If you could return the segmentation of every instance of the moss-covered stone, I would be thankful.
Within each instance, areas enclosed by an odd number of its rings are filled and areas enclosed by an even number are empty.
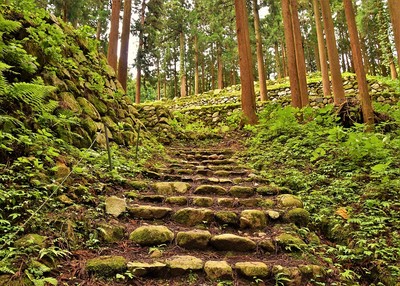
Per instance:
[[[223,279],[232,279],[233,273],[232,267],[225,261],[207,261],[204,266],[204,270],[208,278],[212,280]]]
[[[167,266],[170,270],[170,274],[173,276],[179,276],[187,272],[190,272],[202,270],[204,265],[204,262],[200,259],[193,256],[174,256],[172,257],[167,259],[166,262]]]
[[[267,221],[266,216],[264,212],[259,210],[245,210],[241,212],[240,219],[240,226],[241,228],[245,228],[260,229],[266,227],[267,223]]]
[[[151,246],[158,245],[166,243],[170,243],[174,238],[174,233],[165,226],[142,226],[134,230],[130,235],[130,240],[138,244],[145,246]]]
[[[243,252],[252,251],[256,249],[256,243],[250,239],[236,235],[230,234],[223,234],[221,235],[217,235],[213,237],[212,238],[210,242],[211,245],[218,250],[230,251]]]
[[[265,238],[261,240],[258,245],[265,251],[271,253],[277,252],[276,251],[276,245],[272,239],[270,238]]]
[[[286,207],[299,208],[303,208],[303,202],[297,197],[293,195],[288,194],[284,194],[277,197],[278,202],[281,206]]]
[[[139,218],[149,220],[157,219],[161,219],[171,214],[173,209],[164,207],[146,206],[139,206],[137,207],[132,207],[128,208],[128,211],[131,216],[135,218]]]
[[[93,120],[100,121],[101,119],[100,115],[96,108],[94,107],[92,103],[89,102],[86,98],[82,97],[79,97],[76,99],[83,111],[83,112],[93,119]]]
[[[275,238],[275,240],[284,250],[289,251],[295,251],[300,250],[305,248],[306,246],[305,242],[300,238],[291,234],[286,233],[282,233]]]
[[[253,187],[237,186],[232,186],[229,191],[231,195],[231,196],[241,198],[247,198],[253,196],[255,192]]]
[[[235,226],[239,224],[239,219],[238,215],[234,212],[230,211],[219,211],[215,213],[215,218],[217,222],[223,225],[225,224],[228,225]]]
[[[127,266],[129,272],[136,277],[141,277],[149,275],[154,276],[162,276],[159,274],[163,273],[167,266],[165,263],[156,262],[152,263],[134,262],[129,262]]]
[[[209,197],[193,197],[192,199],[192,203],[194,206],[203,207],[211,207],[214,203],[214,199]]]
[[[206,209],[184,208],[186,209],[181,209],[176,212],[172,217],[173,220],[178,223],[188,226],[195,226],[199,224],[209,223],[213,220],[214,216],[213,212],[211,210],[207,209]]]
[[[232,198],[218,198],[217,201],[218,205],[224,207],[234,207],[235,203],[236,205],[236,200]]]
[[[313,265],[309,264],[311,265],[299,265],[298,267],[299,271],[303,274],[303,276],[309,279],[317,279],[321,280],[326,274],[326,272],[325,270],[322,266],[318,265]]]
[[[235,265],[235,269],[242,275],[249,278],[260,277],[266,277],[270,275],[271,271],[269,267],[264,263],[260,262],[237,262]]]
[[[297,208],[289,210],[284,216],[284,219],[289,222],[295,223],[298,226],[305,226],[309,223],[310,219],[310,215],[308,211],[302,208]]]
[[[79,115],[82,111],[82,109],[78,102],[75,98],[73,94],[68,92],[62,92],[61,94],[60,92],[60,97],[61,103],[60,103],[63,108],[71,110],[73,113]]]
[[[101,256],[96,258],[88,260],[86,264],[86,270],[90,273],[97,274],[95,275],[106,277],[112,277],[118,273],[124,273],[127,268],[127,261],[124,257],[120,256]]]
[[[188,204],[188,199],[187,197],[179,196],[175,196],[171,197],[167,197],[165,201],[165,202],[169,204],[183,206]]]
[[[98,228],[100,237],[102,240],[108,243],[113,243],[119,241],[123,239],[125,234],[125,227],[121,225],[118,225],[118,222],[114,222],[114,224],[109,224],[105,223],[99,224]]]
[[[172,185],[173,190],[178,194],[186,194],[190,188],[191,187],[190,184],[182,182],[173,182]]]
[[[177,245],[187,249],[206,249],[211,238],[211,234],[209,231],[195,230],[194,231],[180,232],[177,233],[176,239]]]
[[[107,113],[108,109],[107,105],[99,98],[93,95],[89,95],[88,97],[89,103],[90,101],[100,114],[101,115],[105,115]]]
[[[42,236],[38,234],[27,234],[15,241],[14,245],[17,247],[24,247],[24,248],[32,246],[37,246],[41,248],[44,248],[46,245],[47,236]]]
[[[146,181],[127,180],[126,183],[126,184],[134,190],[143,190],[147,188],[148,184]]]
[[[168,182],[158,182],[154,184],[153,183],[153,188],[157,194],[162,195],[172,195],[174,194],[174,190],[172,184]]]
[[[194,193],[198,195],[226,195],[228,192],[225,188],[217,185],[201,185],[195,189]]]

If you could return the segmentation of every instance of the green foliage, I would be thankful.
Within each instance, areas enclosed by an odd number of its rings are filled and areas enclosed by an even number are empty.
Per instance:
[[[365,133],[362,125],[347,129],[338,125],[330,107],[318,110],[306,109],[301,111],[288,107],[284,108],[270,104],[260,116],[260,126],[248,128],[254,132],[254,137],[249,140],[249,151],[247,155],[253,165],[272,183],[289,188],[302,197],[311,216],[313,228],[321,230],[324,236],[337,244],[323,249],[319,247],[318,251],[324,254],[331,262],[343,267],[342,278],[347,281],[369,281],[376,273],[378,267],[384,273],[394,278],[390,281],[396,281],[400,276],[398,265],[400,257],[400,240],[399,231],[400,219],[397,199],[400,188],[399,172],[400,137],[397,129],[388,133],[381,132],[381,126],[376,127],[377,132]],[[376,105],[376,110],[387,112],[395,122],[390,124],[400,124],[399,106],[388,106]],[[352,270],[346,269],[349,264],[353,265]],[[385,279],[384,274],[378,279]]]

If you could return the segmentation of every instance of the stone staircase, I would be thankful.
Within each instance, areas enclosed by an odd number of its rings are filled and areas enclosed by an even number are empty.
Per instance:
[[[143,181],[129,182],[130,190],[105,199],[105,210],[108,215],[107,221],[96,222],[102,241],[101,250],[88,256],[85,262],[86,273],[96,281],[95,285],[128,285],[115,279],[116,275],[121,278],[132,278],[136,285],[181,285],[190,283],[202,285],[291,285],[316,285],[317,281],[327,281],[327,276],[321,262],[314,258],[305,251],[310,243],[320,243],[315,233],[301,238],[297,231],[299,227],[306,226],[309,220],[309,214],[303,207],[302,201],[287,189],[270,185],[251,170],[238,164],[233,150],[214,148],[207,149],[169,148],[170,158],[160,167],[153,167],[143,173]],[[70,279],[67,285],[73,285],[80,279]]]

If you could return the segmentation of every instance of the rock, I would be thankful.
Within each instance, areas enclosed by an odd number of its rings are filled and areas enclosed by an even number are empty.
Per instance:
[[[38,234],[26,234],[19,239],[15,241],[14,246],[20,248],[26,248],[32,246],[37,246],[41,248],[45,248],[46,244],[47,237],[46,236],[42,236]]]
[[[136,218],[147,219],[145,220],[159,219],[163,218],[171,214],[173,209],[164,207],[144,206],[139,206],[137,207],[132,207],[128,209],[129,214]]]
[[[303,275],[304,276],[309,279],[314,279],[323,278],[325,275],[325,270],[322,266],[316,265],[299,265],[298,268],[299,270]]]
[[[306,245],[304,241],[300,238],[296,236],[287,233],[283,233],[275,237],[275,241],[285,250],[290,251],[295,251],[300,250],[306,247]]]
[[[233,274],[233,271],[231,266],[225,261],[207,261],[204,266],[204,270],[208,278],[212,280],[222,279],[231,279]]]
[[[99,225],[97,229],[99,230],[99,233],[102,240],[108,243],[111,243],[119,241],[123,239],[125,234],[125,228],[122,226],[116,224],[119,222],[115,222],[115,224],[108,224],[104,223]]]
[[[175,197],[167,197],[165,201],[166,203],[170,204],[177,205],[181,206],[189,204],[188,203],[188,199],[185,197],[177,196],[173,196]]]
[[[280,213],[277,211],[272,210],[268,210],[266,213],[268,217],[274,220],[278,219],[279,217],[280,219]]]
[[[297,197],[293,195],[288,194],[284,194],[277,197],[278,202],[281,206],[286,207],[303,208],[303,202]]]
[[[124,273],[127,268],[127,262],[125,258],[121,256],[101,256],[93,259],[89,259],[86,263],[86,269],[89,273],[93,273],[101,276],[108,277],[112,277],[118,273]]]
[[[239,198],[246,198],[250,197],[254,195],[254,188],[250,187],[238,186],[232,186],[229,191],[231,195],[231,196]]]
[[[150,263],[134,262],[130,262],[127,264],[127,268],[130,273],[136,277],[140,277],[148,275],[156,276],[160,276],[158,274],[164,271],[167,265],[163,263],[158,262]]]
[[[225,195],[228,193],[226,189],[220,186],[216,185],[201,185],[195,189],[194,194],[203,195]]]
[[[65,163],[57,161],[56,164],[56,171],[55,175],[57,180],[59,181],[63,180],[69,175],[71,170],[70,169]]]
[[[217,201],[218,205],[224,207],[234,207],[236,200],[232,198],[218,198]]]
[[[154,188],[156,193],[160,195],[170,195],[174,194],[174,190],[172,185],[170,184],[172,183],[164,182],[158,182],[153,185],[153,189]]]
[[[256,229],[265,228],[267,224],[266,216],[264,212],[257,210],[243,210],[240,216],[240,228],[249,228]]]
[[[172,276],[178,276],[182,275],[187,272],[191,271],[195,271],[202,270],[204,265],[204,262],[200,259],[193,256],[174,256],[168,259],[167,258],[166,263],[170,270]]]
[[[126,211],[127,206],[126,201],[125,199],[122,199],[115,196],[110,197],[106,198],[105,203],[105,205],[106,213],[114,216],[117,217]]]
[[[63,93],[60,93],[60,98],[61,102],[60,104],[63,108],[70,109],[73,113],[78,114],[82,113],[82,109],[72,93],[65,92],[61,92]]]
[[[190,184],[182,182],[173,182],[172,184],[171,182],[174,191],[179,194],[186,194],[190,188],[191,186]]]
[[[215,213],[215,217],[218,223],[222,224],[222,225],[226,224],[227,225],[238,225],[239,221],[238,215],[234,212],[228,211],[219,211]]]
[[[206,249],[211,238],[211,234],[209,231],[195,230],[194,231],[180,232],[177,233],[176,239],[177,245],[187,249]]]
[[[90,103],[87,99],[82,97],[79,97],[76,99],[85,114],[86,114],[94,120],[99,121],[101,120],[100,114],[99,113],[92,103]]]
[[[284,216],[284,219],[289,222],[295,223],[298,226],[305,226],[309,223],[310,219],[310,215],[308,211],[302,208],[297,208],[289,210]]]
[[[66,195],[64,194],[57,197],[57,199],[62,203],[66,205],[71,205],[75,202]]]
[[[174,233],[165,226],[141,226],[135,230],[131,233],[129,239],[134,242],[140,245],[145,246],[151,246],[158,245],[166,243],[171,243],[174,238]]]
[[[212,221],[214,217],[212,210],[206,209],[185,208],[177,211],[172,217],[174,221],[187,226],[194,226],[199,224],[208,223]]]
[[[270,269],[265,263],[259,262],[237,262],[235,265],[235,269],[242,275],[250,278],[259,277],[266,277],[270,275]]]
[[[203,207],[211,207],[214,203],[214,202],[213,198],[207,197],[194,197],[192,200],[192,204],[196,206]]]
[[[232,251],[243,252],[252,251],[256,249],[256,243],[250,239],[235,235],[231,234],[223,234],[219,235],[213,236],[210,242],[212,246],[218,250]]]
[[[265,251],[271,253],[277,252],[276,251],[276,246],[273,240],[269,238],[268,238],[261,240],[258,245]]]

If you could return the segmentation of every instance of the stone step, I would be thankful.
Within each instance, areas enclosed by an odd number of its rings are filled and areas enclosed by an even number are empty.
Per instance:
[[[196,154],[205,155],[215,155],[213,154],[222,155],[233,155],[236,153],[232,150],[226,149],[193,149],[175,148],[169,148],[172,154],[177,155],[183,154],[190,155],[198,155]]]
[[[265,229],[270,225],[281,223],[293,223],[299,226],[306,226],[309,221],[309,214],[307,210],[300,208],[295,208],[284,211],[279,209],[270,209],[266,210],[258,209],[244,209],[240,211],[226,210],[221,210],[217,209],[192,207],[176,208],[158,206],[144,205],[135,205],[127,208],[128,213],[130,218],[151,221],[156,220],[169,221],[181,225],[190,227],[212,225],[228,225],[235,228],[246,229]],[[198,201],[204,204],[208,202],[205,198],[197,198]]]
[[[225,281],[234,280],[236,285],[250,285],[250,281],[258,280],[257,284],[267,282],[277,283],[274,285],[313,285],[307,283],[313,281],[318,281],[322,282],[326,275],[326,271],[322,266],[298,261],[288,265],[285,260],[278,261],[263,259],[253,259],[250,257],[244,257],[241,259],[228,259],[204,258],[187,254],[185,255],[174,255],[164,258],[148,259],[129,261],[123,256],[99,256],[86,261],[86,270],[89,274],[108,279],[115,277],[116,274],[123,274],[130,273],[134,278],[145,277],[148,279],[157,278],[164,279],[191,275],[204,276],[209,281],[207,285],[214,285],[213,281]],[[158,284],[154,281],[151,285],[165,285],[165,281],[163,284]]]

